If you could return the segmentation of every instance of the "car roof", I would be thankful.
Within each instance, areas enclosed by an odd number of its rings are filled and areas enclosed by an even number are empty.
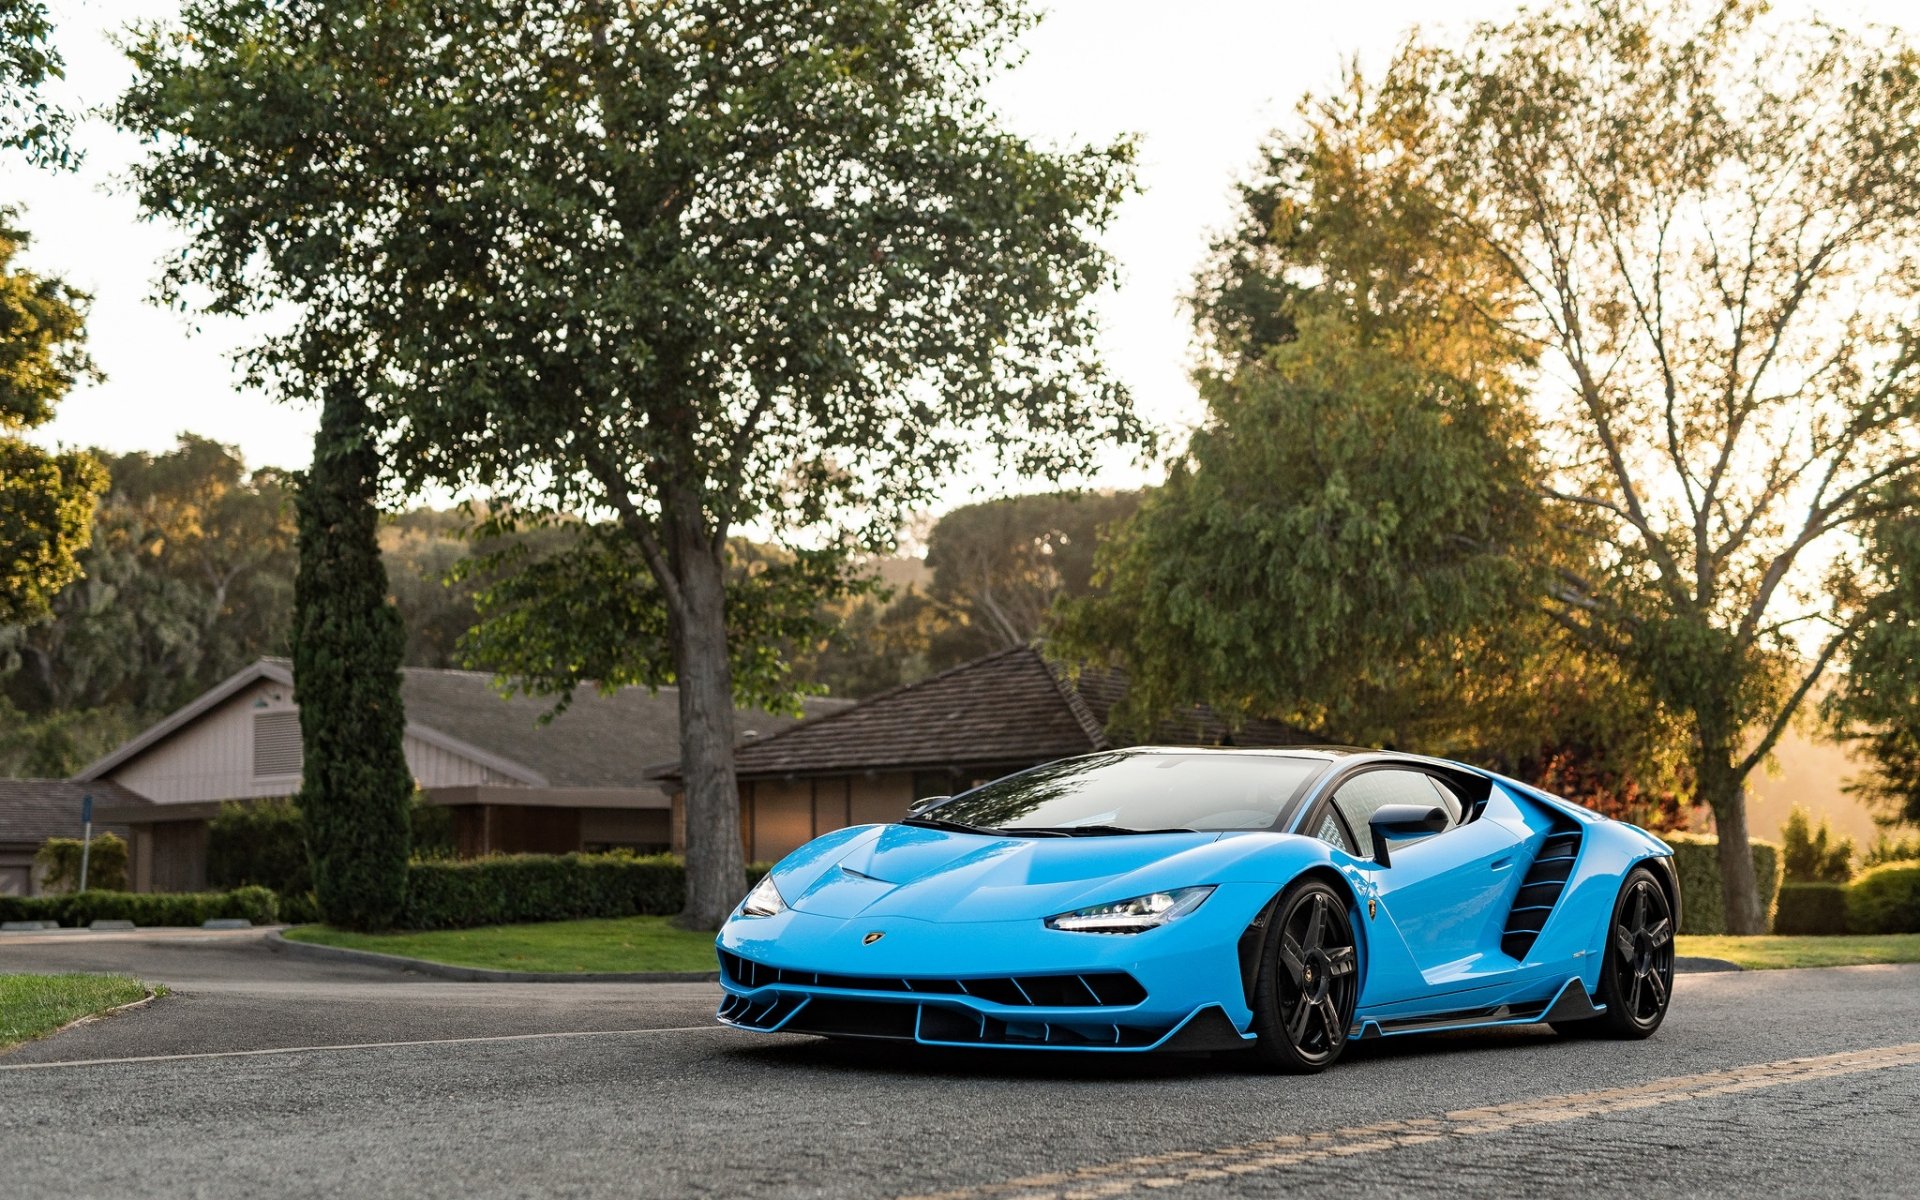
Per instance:
[[[1421,765],[1450,772],[1461,772],[1473,777],[1487,777],[1487,771],[1469,764],[1425,755],[1382,749],[1329,744],[1274,747],[1209,747],[1154,745],[1129,747],[1106,752],[1124,754],[1194,754],[1278,757],[1334,762],[1354,763],[1367,761]]]

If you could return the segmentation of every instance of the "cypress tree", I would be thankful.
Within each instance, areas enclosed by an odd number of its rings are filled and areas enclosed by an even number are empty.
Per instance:
[[[319,906],[328,923],[357,930],[391,927],[404,901],[409,853],[409,809],[413,784],[402,746],[405,723],[398,675],[404,647],[403,622],[388,596],[387,578],[376,540],[376,493],[380,463],[367,428],[367,404],[351,385],[335,384],[326,395],[312,462],[298,489],[299,565],[295,588],[294,664],[304,753],[303,783],[299,796]]]

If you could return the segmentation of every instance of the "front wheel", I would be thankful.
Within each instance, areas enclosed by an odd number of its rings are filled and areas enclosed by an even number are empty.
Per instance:
[[[1355,939],[1345,897],[1327,884],[1311,880],[1297,883],[1280,897],[1270,921],[1255,988],[1253,1029],[1258,1038],[1254,1053],[1266,1067],[1293,1073],[1315,1073],[1332,1064],[1344,1050],[1360,987]]]
[[[1600,977],[1599,998],[1607,1010],[1599,1017],[1572,1023],[1556,1023],[1554,1029],[1566,1034],[1638,1039],[1650,1036],[1663,1022],[1671,1000],[1674,969],[1674,929],[1671,904],[1655,877],[1646,868],[1635,868],[1625,879],[1612,914]]]

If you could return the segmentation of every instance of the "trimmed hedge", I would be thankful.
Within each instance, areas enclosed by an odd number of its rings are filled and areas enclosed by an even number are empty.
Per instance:
[[[1861,873],[1848,888],[1847,903],[1849,928],[1855,933],[1872,934],[1920,932],[1920,860],[1884,864]]]
[[[1787,935],[1839,935],[1849,932],[1848,899],[1849,884],[1824,880],[1820,882],[1786,882],[1782,884],[1772,925],[1773,933]]]
[[[685,903],[685,870],[683,860],[673,855],[636,856],[623,854],[516,855],[457,861],[417,861],[410,865],[407,897],[397,927],[418,930],[641,915],[671,915],[681,911]],[[768,867],[759,863],[748,868],[749,884],[756,882]]]
[[[1684,934],[1722,934],[1726,933],[1723,895],[1716,837],[1675,833],[1662,836],[1673,848],[1682,897],[1682,925],[1680,932]],[[1763,928],[1767,927],[1780,885],[1782,871],[1780,849],[1773,843],[1753,838],[1750,847],[1760,894]]]
[[[208,919],[243,918],[258,924],[274,924],[278,918],[277,896],[265,887],[247,887],[221,893],[139,893],[91,890],[81,893],[32,897],[0,897],[0,921],[53,920],[67,926],[83,926],[97,919],[128,920],[140,926],[198,926]]]

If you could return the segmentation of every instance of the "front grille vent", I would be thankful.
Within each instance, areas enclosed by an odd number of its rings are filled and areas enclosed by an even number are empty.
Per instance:
[[[971,996],[997,1005],[1044,1008],[1129,1007],[1143,1002],[1147,992],[1130,973],[1112,972],[972,978],[905,977],[841,975],[770,966],[721,950],[720,963],[729,981],[743,988],[755,989],[777,984],[859,992],[893,992],[920,995]]]

